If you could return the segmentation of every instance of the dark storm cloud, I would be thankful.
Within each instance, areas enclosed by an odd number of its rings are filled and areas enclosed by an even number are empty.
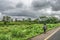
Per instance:
[[[54,11],[60,11],[60,0],[50,0],[53,12]]]
[[[25,5],[23,3],[19,3],[16,5],[17,8],[21,8]]]
[[[24,8],[23,9],[24,5],[23,3],[18,3],[15,5],[11,2],[7,0],[0,0],[0,12],[3,11],[2,14],[13,16],[21,16],[34,17],[35,18],[39,16],[45,16],[43,15],[47,16],[51,14],[47,13],[45,13],[45,11],[38,12],[43,9],[44,9],[51,7],[53,8],[50,8],[54,11],[59,11],[60,9],[60,0],[47,0],[49,1],[45,0],[34,0],[31,5],[31,8]],[[54,13],[53,13],[50,15],[59,15]],[[26,6],[26,5],[25,4],[25,6]],[[33,9],[35,10],[32,10]],[[48,9],[48,10],[49,10],[50,9]],[[36,12],[36,10],[37,10],[37,11]]]
[[[47,0],[49,1],[45,0],[35,0],[37,1],[33,1],[32,5],[34,9],[39,10],[50,7],[52,7],[52,10],[55,11],[60,11],[60,0]]]
[[[0,0],[0,13],[2,11],[6,11],[11,9],[15,9],[15,6],[17,8],[21,8],[23,5],[23,3],[17,3],[16,5],[12,2],[8,0]]]
[[[38,10],[46,8],[48,8],[50,5],[49,6],[50,2],[46,0],[34,0],[32,3],[32,5],[33,9]]]
[[[38,11],[27,9],[23,9],[21,8],[19,9],[20,8],[16,9],[5,11],[2,13],[10,16],[23,16],[27,17],[36,18],[40,16],[48,16],[49,14],[44,11]]]
[[[12,4],[13,3],[7,0],[0,0],[0,13],[2,11],[9,10],[14,8]]]
[[[33,17],[33,18],[37,17],[35,12],[30,10],[22,9],[15,9],[13,10],[5,11],[2,13],[7,15],[14,16],[22,16]]]
[[[32,5],[33,9],[38,10],[44,9],[45,8],[52,7],[52,10],[55,11],[59,11],[60,9],[60,0],[47,0],[49,1],[45,0],[34,0],[32,3]]]

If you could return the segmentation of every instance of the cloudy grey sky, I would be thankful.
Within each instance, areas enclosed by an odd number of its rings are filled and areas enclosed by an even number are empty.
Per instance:
[[[25,18],[29,17],[32,18],[36,18],[40,16],[44,16],[42,15],[48,16],[52,15],[53,17],[53,15],[57,17],[59,17],[60,15],[60,0],[0,0],[0,18],[2,18],[2,16],[6,15],[14,17],[14,15],[16,19],[16,17],[19,18]]]

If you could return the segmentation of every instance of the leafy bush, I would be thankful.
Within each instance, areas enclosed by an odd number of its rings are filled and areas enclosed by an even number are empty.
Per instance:
[[[41,24],[32,24],[30,25],[8,25],[8,27],[4,26],[5,27],[0,26],[0,40],[27,40],[27,39],[32,37],[43,33],[43,28],[42,30],[43,25]],[[48,30],[47,31],[57,27],[58,26],[60,25],[60,24],[47,24],[47,26]]]
[[[22,38],[25,37],[25,33],[24,33],[21,31],[16,30],[12,30],[11,35],[12,33],[12,37],[15,37],[20,38],[18,37]]]
[[[11,37],[7,35],[0,34],[0,40],[11,40]]]

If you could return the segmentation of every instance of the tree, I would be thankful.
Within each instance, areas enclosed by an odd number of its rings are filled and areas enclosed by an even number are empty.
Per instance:
[[[32,21],[35,23],[40,23],[38,18]]]
[[[16,17],[15,20],[16,23],[18,21]]]
[[[57,23],[58,19],[59,18],[54,17],[50,17],[49,19],[51,23]]]
[[[59,19],[53,16],[49,16],[51,17],[47,16],[49,17],[43,16],[41,16],[40,19],[40,23],[58,23],[59,20],[57,20]]]
[[[13,19],[11,19],[11,22],[13,22]]]
[[[2,20],[6,26],[6,20],[4,15]]]
[[[2,21],[5,21],[5,17],[4,15]]]
[[[7,16],[6,17],[6,21],[9,22],[11,21],[11,17]]]
[[[11,17],[7,16],[3,16],[2,22],[3,21],[6,26],[7,22],[10,22]]]
[[[25,21],[24,17],[22,20]]]
[[[28,18],[27,21],[30,22],[31,22],[31,18]]]
[[[40,16],[40,23],[46,23],[46,21],[48,17],[46,16]]]
[[[46,21],[48,17],[44,16],[40,16],[40,21]]]

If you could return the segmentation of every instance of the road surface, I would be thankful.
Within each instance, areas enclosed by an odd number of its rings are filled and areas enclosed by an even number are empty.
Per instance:
[[[52,36],[47,40],[60,40],[60,30],[58,31]]]

